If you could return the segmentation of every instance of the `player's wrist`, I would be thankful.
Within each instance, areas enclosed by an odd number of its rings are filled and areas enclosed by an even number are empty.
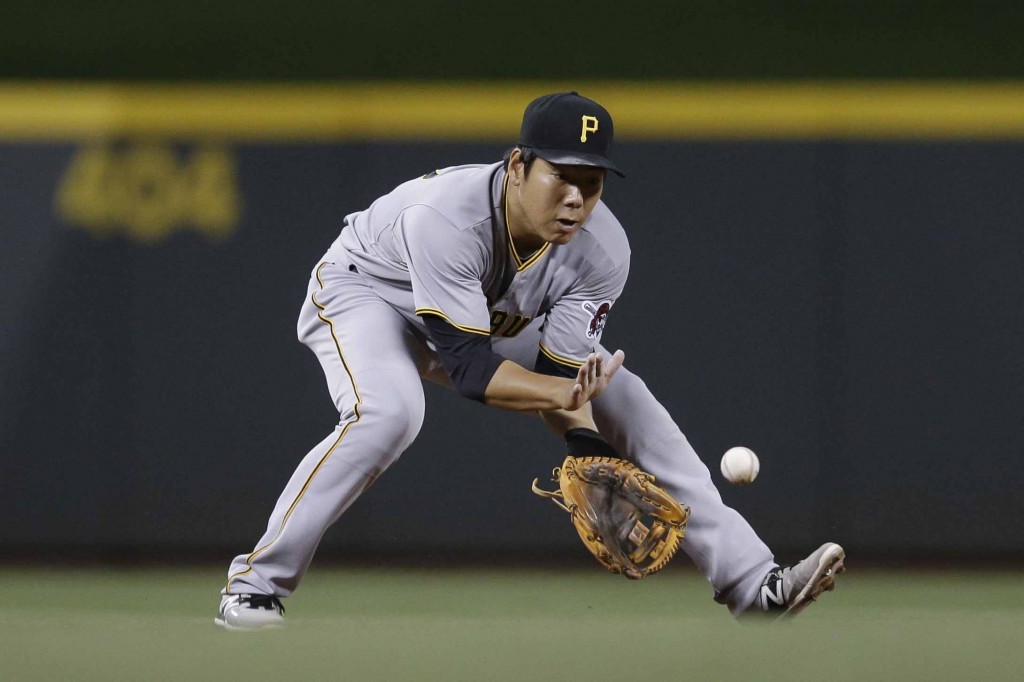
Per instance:
[[[573,390],[574,380],[542,374],[526,370],[529,374],[531,382],[539,389],[545,400],[549,401],[547,405],[539,408],[544,411],[561,410],[573,411],[579,408],[577,397]]]
[[[619,458],[619,454],[604,438],[600,433],[590,428],[579,427],[570,429],[565,432],[564,437],[569,454],[575,457],[606,457]]]
[[[555,402],[554,409],[560,409],[573,412],[581,408],[587,402],[581,399],[581,394],[576,388],[577,380],[557,379],[559,389],[558,398]]]

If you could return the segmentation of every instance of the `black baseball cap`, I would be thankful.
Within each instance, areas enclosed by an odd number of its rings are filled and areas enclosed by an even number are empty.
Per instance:
[[[533,100],[525,109],[518,145],[531,147],[537,155],[550,163],[601,167],[612,171],[621,176],[626,176],[608,157],[614,135],[614,125],[609,112],[600,104],[581,95],[576,91],[544,95]]]

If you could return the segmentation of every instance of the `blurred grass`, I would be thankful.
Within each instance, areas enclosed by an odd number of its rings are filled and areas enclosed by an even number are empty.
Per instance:
[[[287,601],[289,628],[267,633],[227,633],[213,626],[222,567],[179,569],[74,569],[0,568],[0,678],[7,680],[220,680],[231,678],[258,680],[580,680],[683,679],[706,680],[1018,680],[1024,670],[1024,592],[1018,572],[852,569],[840,579],[838,589],[787,626],[738,625],[710,597],[710,586],[691,569],[674,569],[636,584],[599,571],[491,570],[313,568],[301,590]]]

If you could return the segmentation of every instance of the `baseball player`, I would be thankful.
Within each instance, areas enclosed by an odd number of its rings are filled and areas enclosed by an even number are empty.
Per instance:
[[[828,542],[795,567],[781,567],[744,518],[723,503],[707,470],[673,420],[640,379],[623,366],[624,352],[610,353],[599,344],[608,317],[626,282],[631,254],[624,229],[601,199],[606,171],[623,175],[609,157],[614,131],[611,116],[601,105],[573,91],[537,97],[525,110],[518,145],[499,163],[444,168],[404,183],[360,211],[346,216],[340,235],[313,270],[298,322],[298,337],[318,356],[340,419],[334,430],[307,454],[286,485],[255,548],[232,560],[216,623],[230,629],[260,629],[284,624],[281,600],[297,588],[325,531],[410,445],[420,429],[424,412],[423,378],[450,386],[468,398],[508,410],[537,412],[573,452],[613,450],[655,477],[664,489],[692,509],[683,548],[712,584],[716,599],[737,616],[748,611],[795,614],[832,586],[845,561],[842,547]]]

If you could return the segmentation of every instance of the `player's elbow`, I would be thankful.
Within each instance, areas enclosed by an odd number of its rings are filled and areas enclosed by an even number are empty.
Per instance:
[[[504,359],[498,356],[488,349],[487,356],[482,355],[474,361],[461,362],[445,368],[452,383],[458,393],[465,397],[478,402],[487,404],[486,395],[487,389],[497,370]]]

